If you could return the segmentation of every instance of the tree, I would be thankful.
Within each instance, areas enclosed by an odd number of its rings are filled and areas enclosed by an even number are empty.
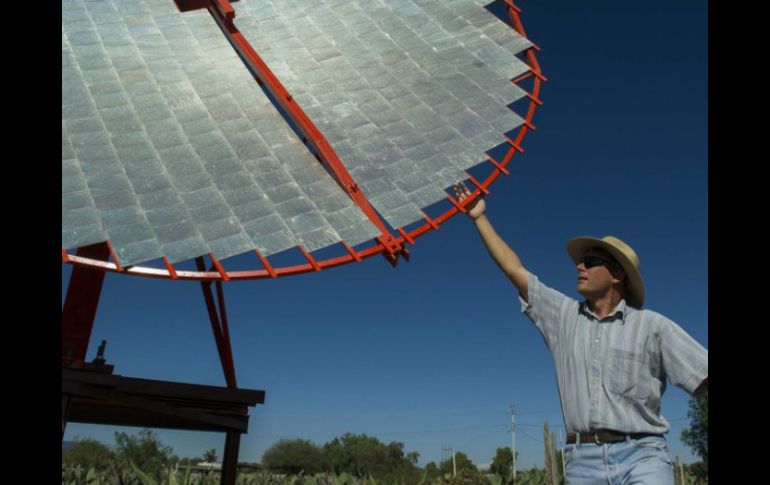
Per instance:
[[[216,449],[210,449],[205,452],[203,456],[203,461],[210,463],[216,463],[217,461],[217,454]]]
[[[276,472],[290,474],[296,474],[303,472],[306,474],[314,474],[323,470],[324,466],[324,458],[320,449],[314,444],[308,440],[295,439],[293,440],[281,440],[264,452],[262,459],[262,465],[266,468]]]
[[[62,462],[69,465],[80,465],[86,470],[93,468],[99,470],[106,469],[114,458],[111,450],[106,446],[100,442],[92,438],[88,438],[81,440],[76,436],[75,443],[62,457]]]
[[[406,460],[413,464],[416,464],[419,460],[419,456],[420,456],[419,452],[408,452],[406,455]]]
[[[417,452],[404,453],[404,444],[399,442],[392,442],[386,445],[374,437],[347,433],[340,437],[334,439],[323,446],[323,451],[328,470],[337,473],[347,472],[361,478],[373,477],[388,482],[394,482],[417,483],[421,477],[419,470],[414,466],[419,457]]]
[[[478,471],[476,467],[464,452],[456,451],[454,459],[454,463],[451,457],[440,464],[440,470],[443,476],[445,474],[453,475],[455,463],[456,464],[457,475],[463,470],[469,470]]]
[[[490,472],[500,476],[505,479],[510,478],[512,473],[512,466],[513,462],[512,455],[512,451],[510,447],[503,447],[501,448],[497,448],[495,457],[494,457],[490,466]]]
[[[708,471],[706,466],[703,461],[699,461],[688,465],[686,464],[683,466],[687,476],[688,475],[694,477],[698,480],[696,483],[708,483]]]
[[[116,454],[120,459],[134,463],[140,470],[155,478],[159,479],[163,468],[169,463],[172,452],[172,448],[163,444],[154,432],[144,427],[135,437],[122,432],[115,432],[116,450]]]
[[[440,478],[441,474],[439,467],[437,466],[435,462],[431,461],[425,466],[425,470],[426,478],[425,483],[433,483],[435,479]]]
[[[689,404],[688,416],[690,419],[690,427],[683,430],[681,434],[682,441],[692,449],[694,453],[701,457],[704,463],[707,472],[708,469],[708,390],[704,394],[697,398],[691,398]]]
[[[517,472],[517,480],[516,485],[539,485],[546,484],[546,473],[544,469],[534,467],[528,470],[524,470]]]
[[[464,452],[457,451],[454,457],[454,463],[451,457],[440,464],[440,470],[442,478],[451,477],[449,483],[456,485],[489,485],[489,481],[478,469]],[[456,475],[453,474],[456,464]],[[440,483],[446,483],[445,480]]]

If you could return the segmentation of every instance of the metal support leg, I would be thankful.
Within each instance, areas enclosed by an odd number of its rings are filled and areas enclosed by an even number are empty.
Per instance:
[[[236,388],[237,386],[230,340],[222,283],[218,280],[216,283],[219,311],[218,313],[211,287],[211,282],[202,281],[201,285],[214,336],[225,377],[228,388]],[[202,257],[197,257],[196,262],[199,271],[205,271],[205,264]]]
[[[83,362],[85,359],[104,278],[104,272],[75,266],[72,271],[62,312],[62,365],[70,365],[76,362]],[[107,260],[109,256],[109,250],[106,244],[101,243],[95,245],[79,248],[77,255],[99,260]]]
[[[238,459],[241,433],[236,431],[226,432],[226,438],[223,461],[221,479],[221,485],[235,485],[236,481]]]
[[[67,424],[70,407],[71,399],[71,395],[62,393],[62,432],[61,430],[62,442],[66,428],[66,424]]]

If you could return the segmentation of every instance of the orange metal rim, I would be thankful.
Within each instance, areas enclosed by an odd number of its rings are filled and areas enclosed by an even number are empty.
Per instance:
[[[494,160],[488,156],[491,171],[485,180],[480,182],[471,176],[469,179],[476,188],[467,199],[460,203],[448,195],[447,199],[452,206],[439,216],[434,218],[425,217],[426,222],[409,231],[402,228],[397,229],[399,236],[391,235],[392,239],[386,245],[379,237],[375,246],[357,251],[342,240],[341,245],[345,254],[323,260],[317,260],[303,248],[300,248],[308,263],[281,267],[274,267],[269,263],[267,258],[256,252],[256,256],[262,265],[263,269],[237,270],[226,270],[213,254],[209,254],[214,266],[215,271],[187,271],[176,268],[164,258],[164,269],[144,266],[133,266],[123,267],[118,263],[111,245],[107,242],[113,261],[104,261],[75,255],[62,248],[62,262],[96,270],[151,278],[202,281],[250,280],[255,279],[280,277],[320,271],[353,262],[360,262],[372,256],[392,254],[394,246],[404,247],[408,244],[414,245],[417,238],[433,230],[438,230],[442,224],[463,211],[464,207],[480,196],[489,193],[489,188],[496,180],[500,174],[510,174],[506,168],[517,151],[522,152],[521,142],[527,133],[535,128],[532,122],[536,109],[542,105],[539,95],[542,82],[547,80],[542,74],[534,50],[541,50],[533,44],[525,53],[530,72],[510,82],[517,83],[534,77],[532,91],[525,96],[529,99],[528,110],[515,138],[509,140],[509,148],[503,160]],[[502,0],[505,4],[513,27],[519,34],[526,38],[520,17],[521,10],[510,0]],[[223,0],[216,0],[217,6],[228,12],[224,15],[231,23],[231,6]]]

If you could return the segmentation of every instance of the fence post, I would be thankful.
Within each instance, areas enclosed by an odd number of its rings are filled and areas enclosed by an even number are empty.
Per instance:
[[[544,464],[546,476],[546,485],[553,485],[552,472],[550,446],[550,436],[548,422],[544,422],[544,428],[543,432],[544,442]]]
[[[554,432],[551,432],[550,435],[549,448],[551,469],[552,485],[559,485],[560,481],[560,476],[559,467],[557,462],[556,447],[556,436]]]

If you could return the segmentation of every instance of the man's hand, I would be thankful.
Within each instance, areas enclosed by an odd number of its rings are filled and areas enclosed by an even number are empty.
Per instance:
[[[493,260],[513,283],[518,290],[521,297],[527,300],[528,296],[528,280],[529,274],[514,251],[503,241],[493,228],[489,218],[485,216],[486,202],[480,196],[466,206],[468,215],[472,220]],[[453,186],[457,199],[461,202],[470,197],[471,192],[464,182]]]
[[[486,209],[485,202],[481,196],[479,196],[472,202],[466,206],[468,216],[474,221],[484,214]],[[471,196],[471,192],[463,181],[453,187],[459,203]]]

